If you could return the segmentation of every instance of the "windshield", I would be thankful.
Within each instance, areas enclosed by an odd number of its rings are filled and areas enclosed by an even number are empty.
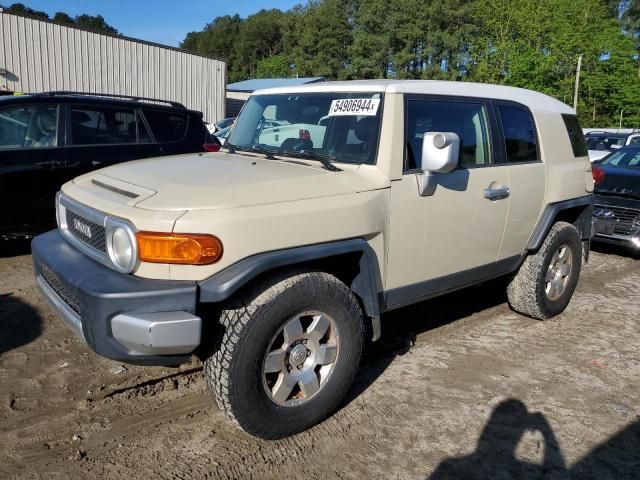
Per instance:
[[[603,151],[610,151],[614,150],[614,147],[620,147],[624,146],[626,141],[626,137],[614,136],[603,135],[599,135],[595,136],[589,135],[586,139],[588,150]]]
[[[227,143],[239,149],[251,149],[255,148],[267,150],[277,155],[294,155],[303,152],[310,158],[321,156],[334,161],[347,163],[370,164],[375,163],[379,135],[383,93],[371,93],[319,92],[319,93],[260,95],[250,97],[234,125]]]
[[[601,164],[609,167],[632,168],[640,169],[640,148],[635,147],[633,148],[625,148],[617,151],[611,154],[600,162]]]

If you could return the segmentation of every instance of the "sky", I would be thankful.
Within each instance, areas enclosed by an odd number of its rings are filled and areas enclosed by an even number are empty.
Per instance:
[[[306,3],[305,0],[231,0],[224,1],[214,0],[56,0],[0,0],[2,4],[22,3],[32,9],[45,11],[51,16],[59,10],[74,16],[81,14],[102,15],[106,21],[124,35],[177,47],[188,32],[201,30],[204,26],[218,16],[239,14],[243,18],[262,9],[278,8],[284,11],[299,3]]]

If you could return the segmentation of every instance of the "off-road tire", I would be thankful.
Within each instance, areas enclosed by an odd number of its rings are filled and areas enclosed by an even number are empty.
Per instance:
[[[332,275],[317,271],[289,271],[267,279],[243,291],[223,306],[219,318],[223,334],[204,363],[205,376],[220,409],[237,425],[251,435],[268,439],[282,438],[302,431],[320,422],[336,410],[349,390],[359,365],[364,343],[364,328],[363,313],[357,300],[345,284]],[[262,363],[272,338],[291,317],[310,310],[318,310],[330,315],[336,323],[339,331],[339,353],[332,373],[318,392],[301,405],[287,407],[275,404],[268,396],[262,382]]]
[[[575,226],[566,222],[558,222],[553,225],[539,250],[526,258],[515,275],[510,282],[507,288],[508,301],[512,309],[519,313],[541,320],[549,319],[563,312],[567,306],[576,287],[581,269],[582,257],[582,244],[580,234]],[[552,300],[548,297],[545,291],[545,275],[555,253],[563,244],[567,245],[571,250],[573,266],[566,285],[559,298]]]

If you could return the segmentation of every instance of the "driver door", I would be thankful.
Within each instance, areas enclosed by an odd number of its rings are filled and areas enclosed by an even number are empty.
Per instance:
[[[495,117],[490,100],[425,96],[406,96],[405,101],[405,169],[401,180],[391,183],[391,221],[386,289],[388,307],[399,306],[477,281],[499,267],[497,262],[507,218],[509,181],[508,172],[501,160]],[[437,185],[433,196],[421,196],[418,189],[418,178],[421,174],[422,140],[425,132],[455,132],[461,140],[458,168],[448,174],[436,174]]]

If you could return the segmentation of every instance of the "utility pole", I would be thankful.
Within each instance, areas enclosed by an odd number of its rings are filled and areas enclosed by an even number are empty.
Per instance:
[[[581,67],[582,59],[583,55],[581,54],[578,58],[576,73],[575,85],[573,106],[575,111],[577,111],[578,99],[579,83]]]
[[[624,109],[621,109],[620,115],[619,130],[622,129],[623,117],[623,115]]]

